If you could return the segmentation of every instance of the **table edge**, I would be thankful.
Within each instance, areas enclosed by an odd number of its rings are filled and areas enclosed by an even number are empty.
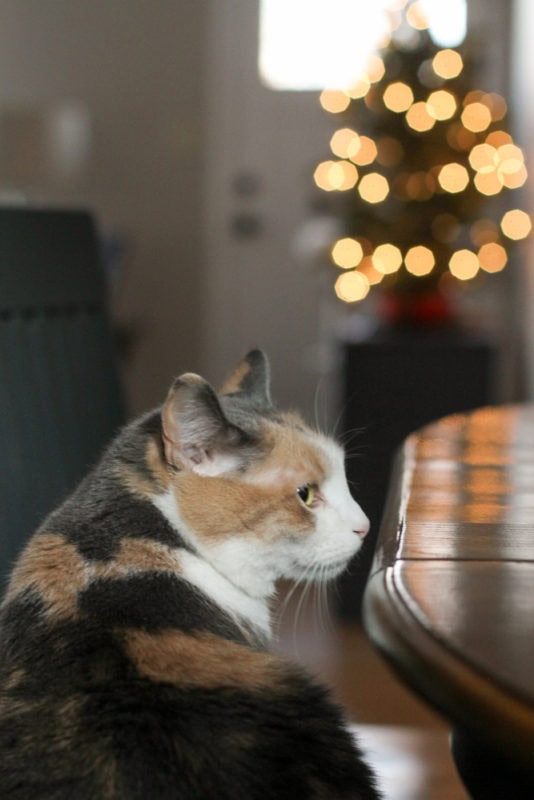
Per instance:
[[[445,647],[410,610],[396,584],[394,567],[387,566],[373,573],[368,582],[363,603],[363,623],[369,637],[403,680],[455,725],[477,736],[490,740],[499,748],[504,748],[511,756],[532,766],[534,762],[534,708],[530,709],[505,687],[482,675],[467,662]]]

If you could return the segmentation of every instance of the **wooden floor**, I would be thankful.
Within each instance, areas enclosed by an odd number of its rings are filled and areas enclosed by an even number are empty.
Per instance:
[[[447,723],[399,682],[382,659],[370,645],[360,625],[336,622],[332,613],[327,614],[318,592],[309,591],[303,599],[301,591],[295,591],[288,600],[289,587],[283,587],[275,611],[277,622],[277,650],[292,658],[298,660],[330,687],[356,726],[357,734],[379,776],[386,800],[467,800],[467,795],[457,776],[449,752]]]

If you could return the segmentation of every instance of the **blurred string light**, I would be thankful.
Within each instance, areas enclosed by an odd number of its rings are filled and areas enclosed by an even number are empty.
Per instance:
[[[529,235],[532,229],[532,225],[530,217],[527,213],[519,209],[514,209],[506,212],[501,221],[501,228],[504,235],[513,240],[517,240],[525,238]]]
[[[408,272],[415,276],[420,277],[428,275],[432,270],[435,264],[435,258],[433,253],[427,246],[418,245],[410,248],[405,255],[405,266]]]
[[[368,294],[370,289],[370,285],[366,275],[360,272],[347,272],[338,277],[335,286],[336,293],[338,297],[346,302],[355,302],[363,300]]]
[[[355,239],[347,237],[337,241],[332,248],[332,259],[336,265],[343,269],[350,269],[355,267],[362,261],[363,255],[363,249],[360,243]]]
[[[429,30],[437,46],[435,53],[421,64],[413,84],[395,74],[389,81],[386,59],[380,51],[370,55],[350,83],[323,90],[320,95],[321,106],[333,116],[340,115],[342,123],[329,140],[333,158],[318,165],[313,176],[318,187],[329,192],[356,192],[363,206],[376,207],[379,218],[381,205],[401,201],[425,202],[435,195],[461,196],[467,191],[490,198],[507,189],[517,189],[525,183],[527,174],[523,152],[499,125],[507,113],[506,100],[494,92],[469,91],[462,97],[454,83],[465,67],[462,55],[455,48],[465,35],[465,3],[417,0],[394,0],[376,5],[390,10],[390,30],[383,38],[384,46],[407,25],[414,32]],[[393,276],[407,274],[413,278],[424,278],[444,272],[443,253],[448,253],[445,269],[451,277],[463,282],[471,280],[482,272],[499,273],[508,263],[507,244],[529,236],[532,227],[529,215],[518,208],[505,212],[499,223],[484,218],[468,224],[462,221],[465,214],[437,213],[429,226],[432,232],[422,241],[404,242],[386,241],[370,242],[358,236],[343,237],[332,245],[331,261],[344,272],[336,278],[335,291],[342,300],[352,303],[364,299],[372,287]],[[351,124],[346,125],[352,102],[365,104],[369,113],[392,113],[404,125],[407,132],[400,140],[392,119],[391,134],[378,136],[376,141]],[[445,163],[432,163],[430,142],[418,170],[405,139],[409,136],[423,138],[429,131],[459,155],[449,157]],[[361,28],[369,4],[352,1],[351,8],[357,7],[358,24]],[[383,226],[383,239],[389,238],[387,221]]]

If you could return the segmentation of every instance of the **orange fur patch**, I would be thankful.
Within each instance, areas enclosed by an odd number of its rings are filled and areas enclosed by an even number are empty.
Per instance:
[[[176,554],[176,550],[168,546],[149,539],[139,538],[122,538],[118,552],[114,558],[108,562],[94,564],[90,566],[91,577],[112,579],[135,573],[150,571],[157,571],[177,573],[179,569],[179,564]]]
[[[123,486],[132,494],[137,497],[144,499],[151,497],[154,493],[154,487],[148,479],[138,474],[134,469],[123,464],[120,464],[114,467],[114,474]]]
[[[269,456],[260,464],[260,480],[262,473],[285,473],[300,480],[297,486],[307,483],[321,485],[327,475],[328,467],[324,455],[311,437],[296,427],[297,423],[301,423],[298,417],[294,418],[290,415],[285,415],[285,421],[289,423],[283,426],[270,426],[269,437],[271,446]]]
[[[251,371],[251,365],[244,359],[238,366],[225,380],[218,393],[222,395],[235,393],[240,391],[241,385],[244,379]]]
[[[266,454],[262,460],[253,464],[243,476],[231,477],[206,477],[187,472],[178,474],[175,481],[175,491],[180,513],[185,523],[200,536],[208,540],[220,539],[237,534],[267,537],[274,531],[282,530],[299,532],[312,529],[314,522],[310,513],[299,501],[296,492],[297,488],[308,483],[320,486],[326,477],[328,466],[322,453],[310,438],[294,427],[270,423],[264,427],[264,440],[263,449]]]
[[[62,536],[50,533],[43,533],[35,536],[26,547],[14,569],[4,602],[9,603],[21,592],[27,589],[37,592],[45,604],[48,613],[61,618],[70,617],[75,618],[78,614],[77,603],[78,593],[87,587],[91,580],[101,578],[119,578],[134,573],[149,571],[178,572],[180,567],[173,548],[148,539],[122,539],[117,555],[108,562],[86,561],[79,553],[74,545],[69,544]]]
[[[145,456],[148,467],[160,489],[164,490],[169,483],[170,477],[168,466],[163,459],[162,445],[158,444],[155,438],[150,438],[147,443],[146,452]]]
[[[22,554],[13,571],[4,602],[8,603],[23,590],[30,589],[38,592],[50,612],[61,617],[77,617],[77,594],[87,583],[86,563],[75,547],[65,541],[64,537],[53,533],[43,533],[37,535],[31,540]]]
[[[134,468],[119,463],[115,468],[115,475],[124,487],[133,494],[144,499],[151,499],[155,493],[163,492],[170,483],[171,476],[166,465],[162,460],[161,451],[155,439],[151,438],[147,443],[145,454],[145,460],[150,472],[153,477],[155,484],[145,477],[139,474]]]
[[[275,656],[250,649],[212,634],[202,633],[193,636],[174,630],[152,633],[132,629],[125,634],[126,650],[140,674],[154,681],[172,683],[183,686],[200,686],[207,689],[225,686],[236,686],[259,690],[273,687],[283,681],[285,670],[284,662]]]

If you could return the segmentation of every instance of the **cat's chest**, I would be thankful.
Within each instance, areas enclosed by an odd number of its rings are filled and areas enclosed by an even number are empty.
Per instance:
[[[268,604],[264,599],[250,596],[217,571],[205,560],[192,553],[184,551],[180,559],[184,578],[196,587],[239,623],[240,621],[248,627],[257,630],[262,639],[270,640],[271,636],[271,625]]]

